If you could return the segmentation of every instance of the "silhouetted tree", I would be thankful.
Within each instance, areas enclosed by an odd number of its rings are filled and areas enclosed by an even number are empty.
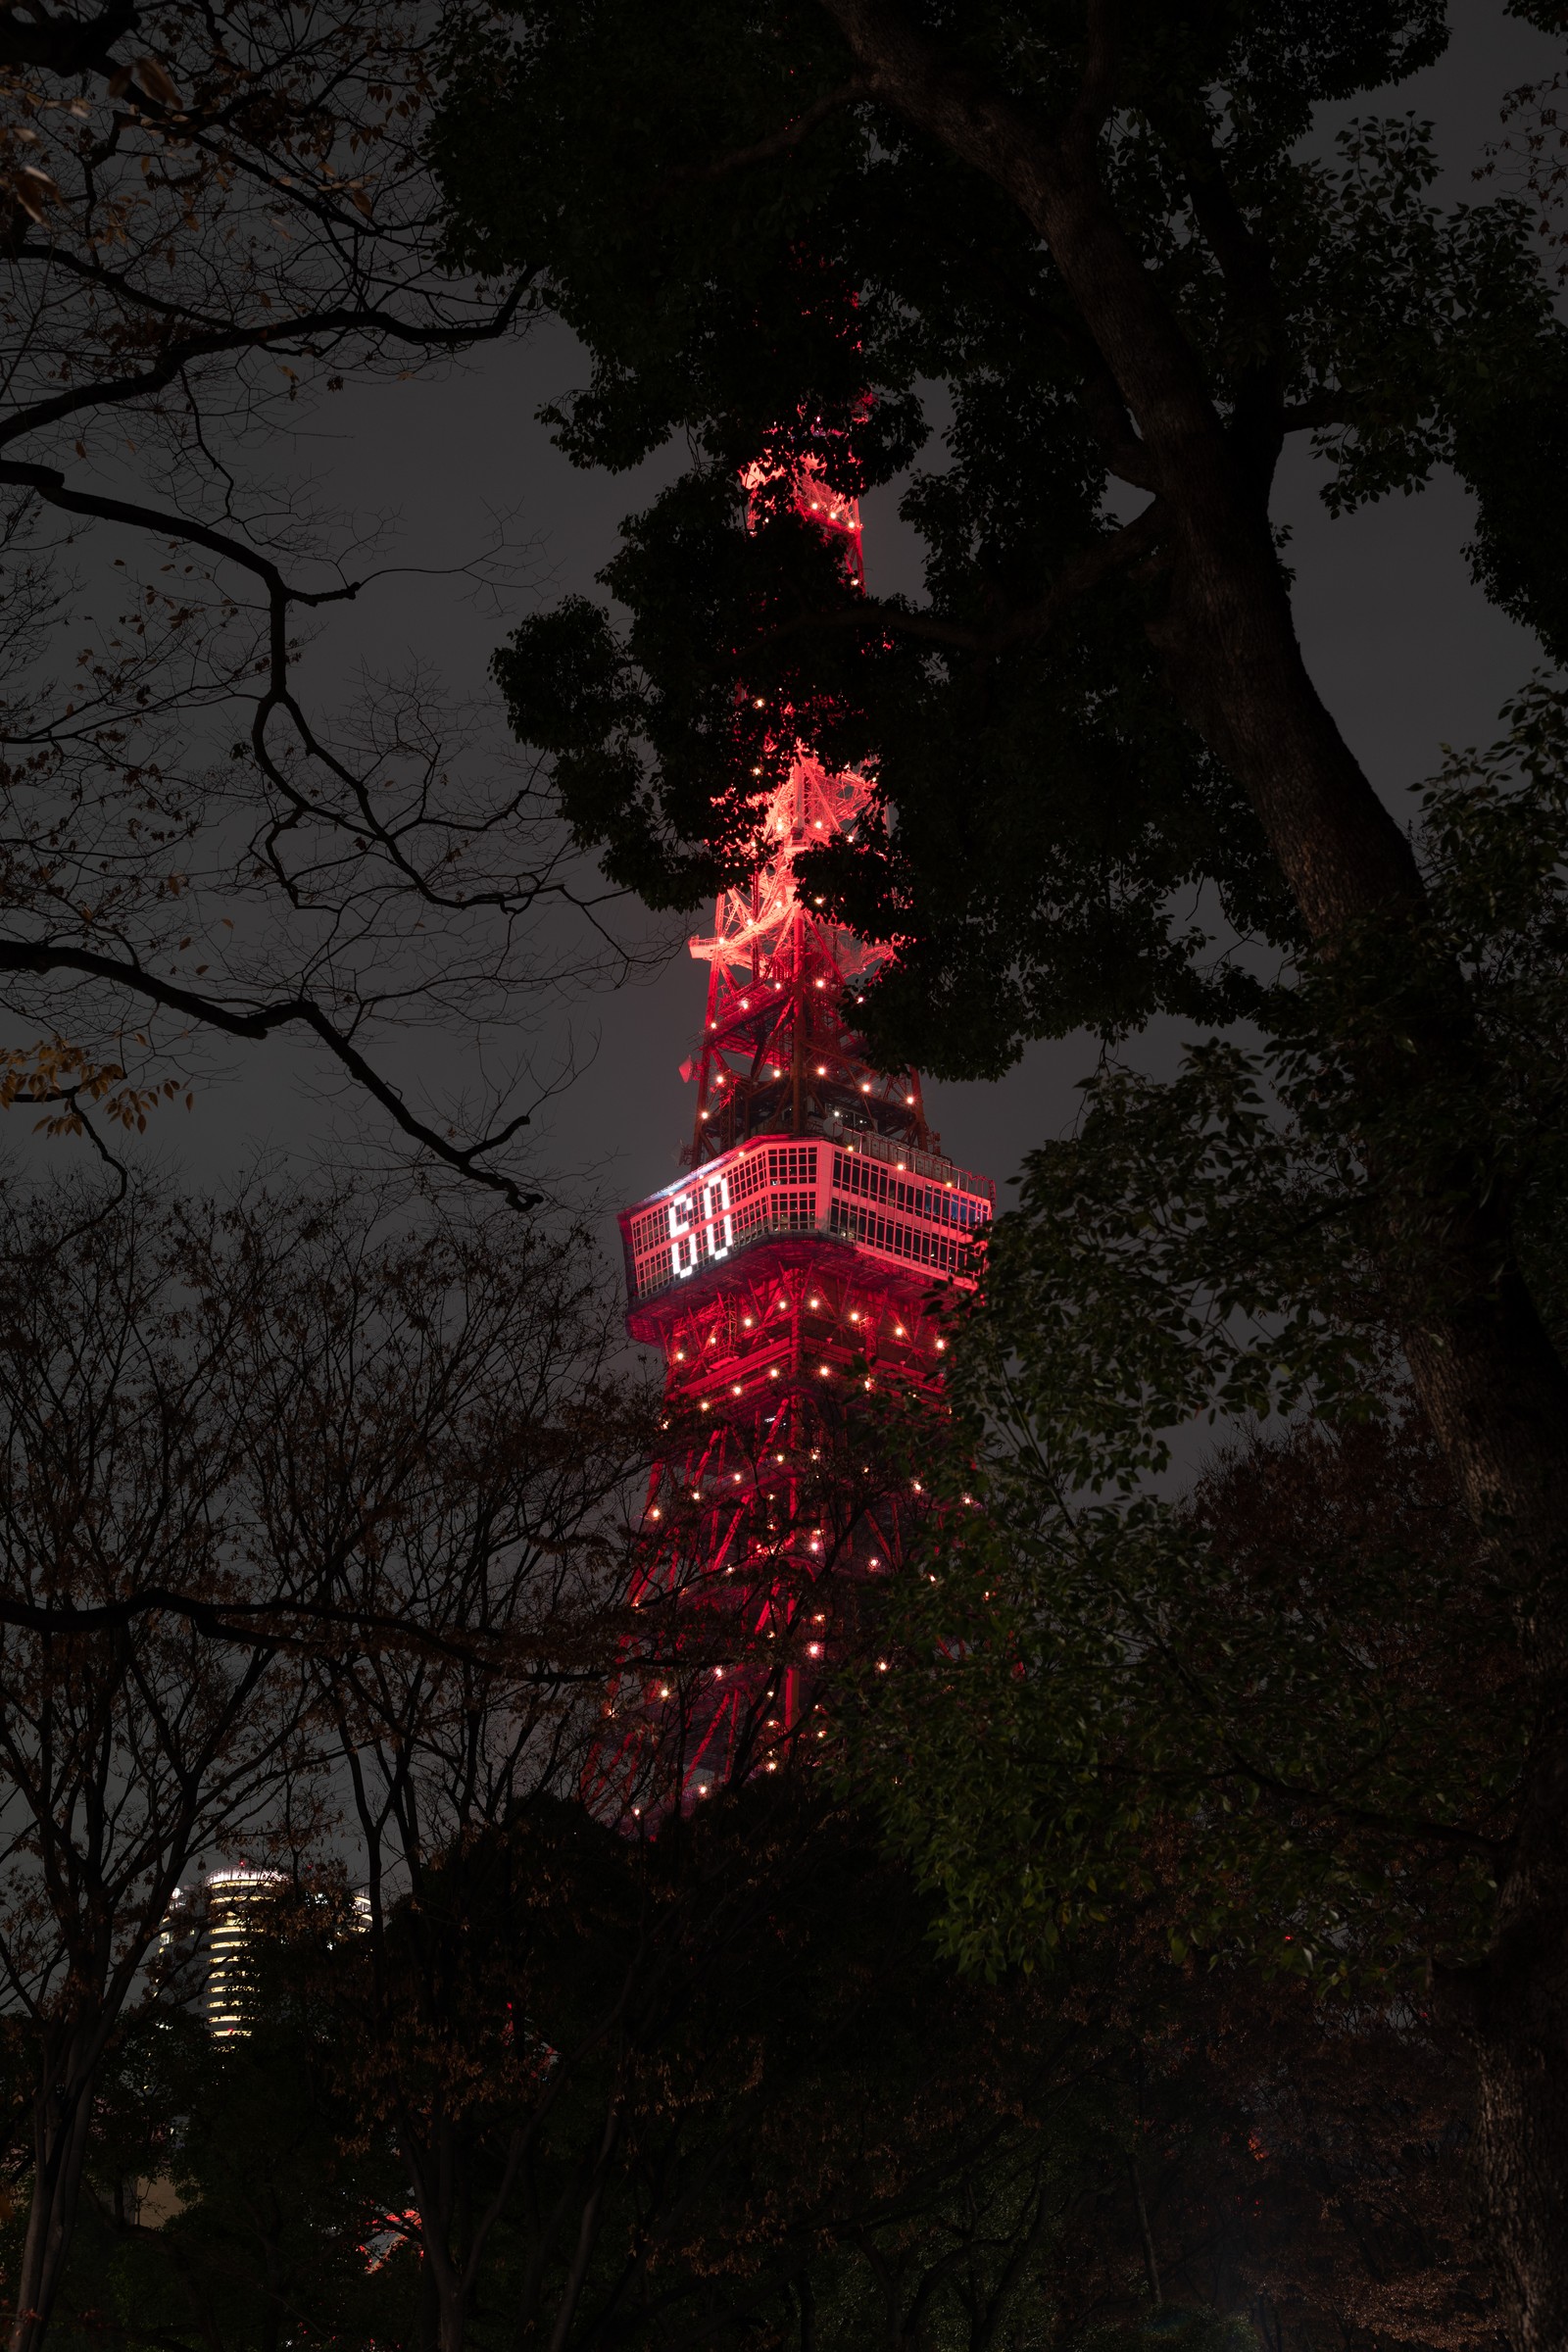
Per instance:
[[[5,1654],[0,1686],[5,1842],[0,1972],[32,2072],[28,2230],[13,2296],[17,2352],[43,2340],[70,2243],[96,2083],[118,2018],[139,1997],[180,1874],[203,1850],[309,1848],[326,1808],[341,1691],[377,1675],[434,1684],[427,1739],[464,1677],[488,1676],[497,1693],[598,1691],[621,1592],[614,1500],[643,1440],[640,1398],[606,1375],[607,1295],[583,1237],[534,1234],[498,1209],[489,1220],[421,1220],[386,1201],[257,1199],[227,1212],[136,1192],[122,1206],[84,1215],[82,1200],[11,1204],[0,1356],[0,1529]]]

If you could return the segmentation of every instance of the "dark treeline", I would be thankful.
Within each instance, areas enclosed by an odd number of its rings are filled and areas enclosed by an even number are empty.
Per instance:
[[[1086,1954],[1064,1982],[957,1983],[931,1948],[929,1909],[856,1819],[810,1793],[768,1787],[708,1809],[682,1834],[640,1848],[559,1799],[540,1797],[440,1867],[374,1955],[328,1880],[282,1891],[250,1993],[250,2037],[228,2045],[154,2004],[126,2023],[110,2053],[88,2156],[87,2196],[54,2339],[251,2347],[316,2339],[416,2346],[759,2344],[785,2347],[1217,2344],[1485,2340],[1485,2291],[1472,2273],[1452,2164],[1453,2074],[1414,2021],[1360,2014],[1324,2033],[1299,1993],[1267,2000],[1236,1982],[1173,1983],[1163,1956],[1124,1944]],[[440,2134],[448,2198],[441,2255],[465,2282],[459,2308],[434,2267],[402,2138],[410,2121],[421,2146]],[[444,1945],[444,2011],[418,1957],[430,1936]]]

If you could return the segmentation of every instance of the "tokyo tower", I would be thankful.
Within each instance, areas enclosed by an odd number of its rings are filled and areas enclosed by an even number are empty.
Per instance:
[[[689,944],[710,970],[703,1039],[681,1073],[698,1090],[689,1173],[621,1213],[631,1336],[663,1351],[666,1452],[652,1474],[631,1598],[647,1636],[628,1651],[611,1712],[622,1718],[621,1782],[625,1802],[662,1726],[662,1786],[690,1803],[733,1777],[775,1768],[814,1736],[819,1692],[849,1627],[842,1596],[898,1564],[901,1518],[919,1502],[917,1478],[893,1491],[872,1479],[866,1432],[884,1404],[937,1407],[946,1339],[939,1306],[955,1289],[973,1289],[979,1246],[994,1209],[995,1184],[952,1164],[926,1121],[917,1073],[882,1074],[868,1064],[854,1019],[865,983],[887,955],[829,920],[796,886],[801,853],[854,831],[873,788],[864,774],[829,772],[800,744],[764,813],[761,855],[748,884],[720,895],[711,933]],[[858,502],[830,490],[818,460],[795,460],[786,486],[797,513],[840,541],[851,576],[862,581]],[[602,1787],[616,1777],[612,1756],[601,1752]]]

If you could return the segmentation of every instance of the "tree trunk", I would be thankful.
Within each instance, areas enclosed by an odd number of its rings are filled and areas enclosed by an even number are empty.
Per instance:
[[[1460,977],[1423,942],[1424,891],[1408,845],[1345,742],[1305,669],[1270,531],[1268,497],[1281,425],[1232,434],[1218,416],[1198,356],[1125,233],[1097,176],[1096,148],[1114,81],[1112,16],[1089,11],[1089,59],[1078,109],[1058,134],[973,75],[889,0],[822,0],[879,99],[1004,191],[1046,245],[1130,419],[1122,469],[1160,503],[1171,595],[1153,635],[1184,711],[1247,793],[1315,946],[1330,959],[1372,932],[1408,960],[1398,1021],[1416,1045],[1377,1047],[1378,1003],[1368,1000],[1359,1085],[1375,1118],[1440,1072],[1447,1092],[1476,1112],[1476,1136],[1485,1143],[1485,1071]],[[1568,1377],[1520,1275],[1502,1208],[1484,1164],[1461,1186],[1450,1163],[1371,1159],[1385,1221],[1385,1263],[1415,1386],[1458,1485],[1513,1588],[1543,1689],[1568,1694],[1568,1609],[1561,1594],[1568,1540]],[[1468,1986],[1481,2080],[1481,2152],[1496,2253],[1522,2352],[1564,2352],[1568,2324],[1568,1702],[1540,1704],[1513,1849],[1499,1885],[1493,1948]]]
[[[459,2282],[440,2294],[438,2340],[439,2352],[464,2352],[466,2335],[466,2296]]]
[[[883,98],[1004,190],[1043,239],[1125,402],[1141,468],[1168,514],[1169,607],[1153,631],[1175,695],[1194,725],[1246,791],[1312,941],[1329,956],[1358,930],[1409,945],[1411,979],[1425,981],[1400,1004],[1400,1027],[1414,1019],[1417,1054],[1391,1052],[1364,1074],[1368,1100],[1385,1104],[1392,1087],[1424,1085],[1436,1067],[1477,1102],[1482,1073],[1460,974],[1421,945],[1425,894],[1409,845],[1353,756],[1306,671],[1271,532],[1267,499],[1272,468],[1228,436],[1193,350],[1119,223],[1094,172],[1093,151],[1052,142],[1006,99],[980,88],[884,0],[823,0]],[[1391,1252],[1422,1249],[1421,1311],[1404,1334],[1420,1397],[1477,1516],[1507,1518],[1513,1537],[1544,1565],[1568,1524],[1568,1377],[1517,1274],[1502,1212],[1483,1174],[1469,1202],[1454,1200],[1451,1167],[1382,1170]]]
[[[1481,1966],[1467,1975],[1464,2019],[1476,2054],[1478,2082],[1477,2156],[1482,2192],[1517,2352],[1559,2352],[1568,2341],[1568,1696],[1567,1691],[1547,1713],[1532,1756],[1522,1819],[1509,1868],[1500,1883],[1491,1948]]]
[[[466,2332],[467,2291],[463,2267],[453,2253],[452,2132],[438,2121],[433,2145],[420,2144],[411,2132],[402,2133],[402,2149],[412,2180],[420,2228],[421,2250],[420,2341],[423,2352],[462,2352]]]
[[[69,2076],[60,2087],[41,2092],[35,2104],[33,2137],[34,2173],[32,2195],[19,2279],[9,2352],[38,2352],[45,2340],[72,2238],[82,2175],[91,2114],[91,2080],[74,2082]]]
[[[796,2295],[799,2319],[799,2352],[816,2352],[815,2307],[809,2269],[803,2267],[796,2277]]]

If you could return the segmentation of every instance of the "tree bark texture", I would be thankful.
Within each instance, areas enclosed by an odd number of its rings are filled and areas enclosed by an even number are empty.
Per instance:
[[[1271,533],[1267,499],[1284,424],[1241,435],[1219,416],[1196,354],[1106,199],[1094,163],[1100,129],[1113,103],[1113,38],[1091,4],[1089,57],[1079,107],[1063,128],[1046,128],[1009,98],[980,85],[886,0],[822,0],[877,99],[1003,189],[1044,242],[1131,420],[1125,476],[1154,493],[1166,514],[1167,608],[1152,633],[1184,712],[1247,793],[1314,945],[1325,955],[1369,930],[1409,942],[1412,971],[1428,970],[1427,1004],[1416,1004],[1415,1055],[1391,1052],[1364,1073],[1368,1097],[1444,1072],[1480,1102],[1484,1073],[1459,975],[1421,944],[1425,897],[1411,848],[1351,753],[1305,668]],[[1568,1612],[1562,1595],[1568,1514],[1568,1375],[1518,1271],[1502,1209],[1482,1181],[1455,1197],[1449,1169],[1377,1167],[1393,1288],[1413,1301],[1401,1331],[1416,1389],[1463,1494],[1515,1575],[1542,1686],[1568,1694]],[[1469,2017],[1481,2077],[1481,2148],[1494,2246],[1521,2352],[1568,2347],[1568,1701],[1542,1705],[1521,1797],[1519,1830],[1500,1876],[1492,1949],[1472,1980]]]

